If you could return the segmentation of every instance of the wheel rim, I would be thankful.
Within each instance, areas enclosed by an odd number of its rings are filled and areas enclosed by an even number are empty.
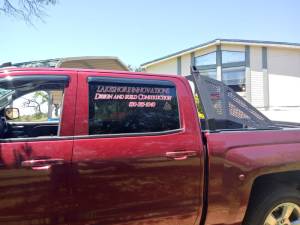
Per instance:
[[[283,203],[277,206],[271,210],[269,214],[268,214],[264,223],[264,225],[300,225],[300,208],[297,204],[289,202],[285,203]]]

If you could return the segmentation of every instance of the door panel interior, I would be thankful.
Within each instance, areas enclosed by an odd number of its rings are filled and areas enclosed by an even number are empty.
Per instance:
[[[6,134],[5,138],[26,138],[31,137],[50,136],[57,136],[59,123],[57,122],[8,122],[8,130]]]

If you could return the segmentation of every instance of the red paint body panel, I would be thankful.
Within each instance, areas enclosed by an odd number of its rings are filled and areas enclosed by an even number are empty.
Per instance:
[[[209,176],[208,199],[208,210],[206,224],[241,224],[246,211],[249,198],[253,182],[259,176],[272,173],[300,170],[300,130],[280,130],[276,131],[259,131],[227,132],[206,134],[208,144],[209,158]],[[241,174],[245,174],[245,180],[241,181],[237,178]]]
[[[65,224],[64,221],[58,223],[57,219],[60,215],[65,217],[70,211],[72,204],[69,194],[70,189],[68,179],[70,175],[73,141],[67,140],[54,141],[29,142],[13,143],[1,143],[1,158],[0,179],[0,224],[6,225],[13,224],[32,224],[38,220],[37,224],[45,224],[49,223],[60,224]],[[51,168],[47,170],[34,170],[30,168],[24,168],[20,165],[26,160],[43,159],[49,159],[51,158],[64,159],[64,164],[60,165],[55,165]]]

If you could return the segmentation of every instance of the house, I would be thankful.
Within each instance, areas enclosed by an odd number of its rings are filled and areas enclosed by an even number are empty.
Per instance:
[[[287,120],[300,122],[300,43],[261,41],[226,39],[218,39],[177,52],[148,62],[141,65],[145,71],[151,73],[170,74],[174,74],[186,76],[190,74],[190,68],[193,64],[201,74],[222,81],[231,87],[242,96],[272,119],[279,120]]]

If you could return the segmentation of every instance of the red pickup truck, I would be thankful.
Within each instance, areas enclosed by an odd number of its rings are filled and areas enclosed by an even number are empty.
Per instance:
[[[159,75],[127,72],[67,69],[0,69],[0,225],[40,225],[44,224],[93,225],[222,225],[300,225],[300,125],[288,124],[271,121],[222,83],[194,73],[187,79],[180,76]],[[205,118],[197,117],[199,109]],[[199,100],[199,104],[194,103],[195,95]]]

